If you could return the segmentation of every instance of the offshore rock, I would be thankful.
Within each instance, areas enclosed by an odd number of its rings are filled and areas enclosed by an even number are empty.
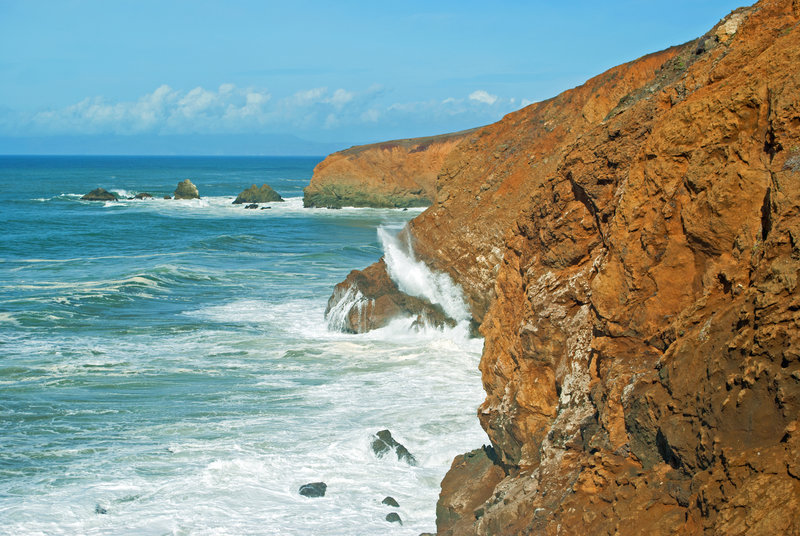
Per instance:
[[[391,496],[387,496],[380,502],[383,504],[392,507],[399,507],[399,503],[392,497]]]
[[[242,191],[233,202],[233,204],[244,204],[276,202],[281,202],[285,200],[273,189],[264,183],[261,187],[258,187],[254,184],[249,188]]]
[[[138,200],[152,199],[153,197],[152,195],[146,192],[142,192],[137,194],[132,198]]]
[[[173,195],[175,199],[196,199],[200,197],[197,187],[188,179],[186,179],[178,183],[177,187]]]
[[[384,457],[388,452],[394,451],[397,456],[398,460],[407,462],[410,465],[417,465],[416,459],[407,449],[407,448],[395,440],[392,436],[390,430],[380,430],[376,435],[371,445],[373,452],[380,458]]]
[[[400,317],[414,317],[416,326],[451,327],[457,323],[445,314],[441,306],[432,304],[427,300],[402,293],[387,273],[385,263],[383,259],[362,271],[353,270],[345,280],[336,286],[328,302],[325,314],[331,328],[348,333],[361,333],[387,326],[391,320]]]
[[[304,207],[340,208],[344,206],[363,207],[413,207],[430,205],[435,197],[436,176],[446,157],[472,130],[423,138],[405,139],[355,147],[332,154],[316,166],[310,184],[304,191]]]
[[[299,493],[300,495],[312,498],[324,497],[328,486],[323,482],[314,482],[303,485],[299,488]]]
[[[388,514],[387,514],[385,518],[385,520],[391,523],[398,523],[401,525],[403,524],[400,516],[396,512],[392,512]]]
[[[117,201],[116,195],[102,188],[97,188],[81,197],[81,200],[98,201]]]

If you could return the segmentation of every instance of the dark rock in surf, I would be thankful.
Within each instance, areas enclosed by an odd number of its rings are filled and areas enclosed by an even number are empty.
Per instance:
[[[133,199],[142,200],[147,199],[151,199],[153,196],[151,194],[144,192],[135,195]]]
[[[174,199],[196,199],[200,198],[198,189],[188,178],[178,183],[176,190],[174,192]]]
[[[249,204],[244,207],[246,209],[258,209],[258,204],[254,203],[250,204]]]
[[[233,202],[233,204],[256,203],[281,202],[285,200],[273,189],[264,183],[259,189],[254,183],[251,187],[241,192]]]
[[[299,494],[307,497],[314,498],[321,497],[325,496],[327,485],[323,482],[314,482],[303,485],[299,489]]]
[[[261,210],[271,209],[273,207],[267,206],[263,206],[265,207],[261,207]]]
[[[95,507],[95,514],[101,515],[104,514],[108,514],[107,509],[102,506],[98,503]]]
[[[388,522],[403,524],[399,514],[398,514],[394,512],[387,514],[385,518]]]
[[[387,505],[393,507],[399,507],[399,503],[392,497],[388,496],[383,499],[382,504]]]
[[[391,451],[395,452],[399,460],[407,462],[410,465],[417,465],[416,459],[407,449],[407,448],[395,440],[392,436],[390,430],[380,430],[376,435],[371,445],[373,451],[380,459]]]
[[[166,195],[162,198],[166,200],[172,199],[170,195]]]
[[[98,188],[88,193],[81,197],[81,200],[98,201],[117,201],[116,195],[108,191],[103,188]]]

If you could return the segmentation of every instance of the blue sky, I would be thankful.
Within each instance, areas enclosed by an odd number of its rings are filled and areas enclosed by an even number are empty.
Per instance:
[[[193,139],[192,152],[219,153],[220,138],[252,141],[240,145],[244,153],[304,152],[299,143],[312,153],[381,140],[437,134],[490,123],[531,102],[549,98],[613,66],[701,35],[742,1],[719,0],[623,1],[518,1],[398,2],[222,1],[0,0],[0,152],[181,153],[181,140]],[[289,149],[277,141],[281,136],[295,140]],[[237,151],[235,143],[222,152]]]

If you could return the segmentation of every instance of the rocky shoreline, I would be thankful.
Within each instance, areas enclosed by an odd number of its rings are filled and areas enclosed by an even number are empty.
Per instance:
[[[457,457],[443,483],[437,514],[437,534],[800,534],[800,303],[797,284],[800,273],[800,163],[800,1],[764,0],[735,11],[697,40],[618,66],[552,99],[525,108],[453,141],[437,173],[431,207],[410,223],[405,236],[419,259],[449,276],[463,288],[473,319],[486,340],[480,368],[487,396],[477,413],[492,446]],[[352,272],[331,297],[330,310],[350,291],[380,299],[375,289],[385,290],[392,304],[403,307],[381,261],[362,272]],[[359,310],[357,330],[379,324],[375,311]]]

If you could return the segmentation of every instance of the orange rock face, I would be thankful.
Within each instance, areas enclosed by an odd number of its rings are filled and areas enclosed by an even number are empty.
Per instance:
[[[316,167],[309,185],[304,191],[304,206],[309,207],[337,207],[347,206],[366,207],[400,207],[429,206],[434,199],[436,176],[448,154],[470,131],[423,138],[407,139],[353,147],[330,155]]]
[[[762,0],[752,7],[735,11],[697,41],[620,66],[554,99],[525,108],[468,136],[448,157],[439,176],[435,204],[409,225],[417,255],[461,283],[486,341],[480,369],[487,395],[478,415],[492,442],[492,463],[456,461],[442,488],[438,534],[685,534],[746,535],[800,534],[800,59],[800,0]]]

